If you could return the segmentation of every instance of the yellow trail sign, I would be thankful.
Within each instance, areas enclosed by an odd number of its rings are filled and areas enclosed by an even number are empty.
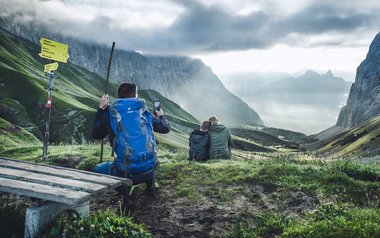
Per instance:
[[[67,63],[67,59],[69,58],[68,49],[68,45],[64,44],[44,38],[41,38],[40,42],[41,44],[41,52],[39,55],[40,57],[65,63]]]
[[[55,63],[48,64],[47,63],[44,67],[44,72],[54,71],[58,69],[58,62],[53,62]]]

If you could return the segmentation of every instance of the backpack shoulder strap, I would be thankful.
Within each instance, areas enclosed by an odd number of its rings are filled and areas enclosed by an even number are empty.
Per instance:
[[[114,156],[116,145],[117,137],[122,127],[122,120],[121,115],[117,109],[112,103],[109,107],[109,112],[111,127],[115,134],[115,137],[113,141],[111,155],[113,158]],[[113,119],[113,118],[116,118],[116,125],[113,124],[115,123]]]
[[[140,110],[144,111],[142,112],[148,111],[148,110],[145,99],[142,99],[138,98],[138,101],[142,103],[142,106]]]

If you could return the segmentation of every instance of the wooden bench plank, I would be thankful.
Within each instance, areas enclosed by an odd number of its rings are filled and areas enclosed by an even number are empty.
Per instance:
[[[111,176],[90,172],[86,171],[82,171],[55,166],[45,165],[36,164],[23,161],[12,160],[3,158],[0,158],[0,167],[16,168],[21,170],[30,171],[38,173],[51,175],[83,181],[95,183],[105,185],[114,188],[121,185],[123,183],[132,186],[132,181],[128,179]]]
[[[47,200],[70,205],[77,205],[82,203],[90,199],[90,193],[79,191],[75,191],[63,188],[53,187],[51,186],[16,180],[4,178],[0,178],[0,191],[10,193]]]
[[[75,180],[67,178],[58,177],[51,175],[42,174],[18,169],[14,168],[10,168],[0,167],[0,177],[24,181],[53,186],[65,188],[72,190],[88,192],[92,194],[98,193],[106,190],[107,186],[102,185],[83,181]]]

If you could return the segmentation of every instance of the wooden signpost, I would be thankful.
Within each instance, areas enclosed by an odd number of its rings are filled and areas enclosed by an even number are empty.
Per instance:
[[[44,72],[48,74],[49,76],[48,99],[47,97],[46,111],[45,132],[43,152],[43,160],[46,160],[47,156],[47,152],[49,137],[50,118],[51,112],[52,98],[52,94],[53,84],[55,76],[54,75],[54,71],[58,69],[58,63],[53,61],[58,61],[63,63],[67,63],[67,59],[69,58],[68,49],[68,45],[58,42],[44,38],[41,38],[40,42],[41,44],[41,53],[38,55],[43,58],[49,59],[53,62],[44,66]]]

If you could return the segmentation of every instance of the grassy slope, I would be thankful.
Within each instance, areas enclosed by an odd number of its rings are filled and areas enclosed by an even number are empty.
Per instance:
[[[46,61],[38,56],[40,46],[0,31],[0,117],[20,126],[28,130],[41,139],[44,132],[45,105],[46,101],[48,81],[42,70]],[[91,140],[91,130],[93,117],[104,86],[104,79],[95,74],[74,65],[60,63],[56,73],[58,77],[54,83],[50,137],[51,143],[81,143]],[[150,109],[154,100],[160,100],[165,113],[172,126],[173,130],[177,130],[180,143],[185,146],[185,135],[194,128],[198,127],[199,122],[191,115],[181,109],[178,105],[162,96],[157,92],[149,90],[140,90],[140,97],[145,98]],[[111,98],[116,96],[117,85],[110,83],[109,91]]]
[[[28,41],[13,37],[1,32],[0,35],[0,54],[1,68],[0,81],[1,85],[0,90],[2,97],[2,105],[8,108],[12,108],[9,98],[14,103],[20,104],[24,110],[24,118],[31,120],[25,123],[36,125],[31,132],[37,131],[36,135],[41,138],[42,131],[44,130],[44,115],[45,111],[44,106],[46,101],[48,80],[43,74],[43,65],[46,61],[38,57],[39,46],[35,45]],[[96,104],[99,92],[96,86],[101,84],[103,80],[98,76],[69,64],[60,64],[59,69],[56,74],[59,78],[55,80],[53,95],[53,102],[51,124],[51,133],[50,137],[52,142],[66,141],[75,142],[81,142],[90,136],[90,128],[87,126],[95,110],[91,106]],[[9,120],[13,123],[20,123],[14,115],[9,115],[9,110],[4,110],[1,115]],[[83,100],[76,99],[87,98],[87,104],[83,103]],[[15,110],[13,114],[21,114]]]
[[[39,141],[38,140],[34,135],[27,131],[17,126],[12,124],[5,120],[1,118],[0,119],[0,151],[4,151],[20,147],[20,146],[25,147],[35,146]]]
[[[368,121],[363,123],[340,134],[336,136],[333,136],[320,142],[323,146],[314,151],[319,155],[324,157],[337,158],[349,158],[372,157],[380,155],[380,151],[379,147],[380,141],[380,116],[377,116]]]
[[[276,136],[271,134],[260,131],[246,129],[238,128],[232,128],[231,131],[232,134],[250,141],[257,143],[262,146],[267,147],[281,147],[294,148],[298,148],[298,144],[294,143],[295,142],[286,141],[282,139],[280,139]]]

